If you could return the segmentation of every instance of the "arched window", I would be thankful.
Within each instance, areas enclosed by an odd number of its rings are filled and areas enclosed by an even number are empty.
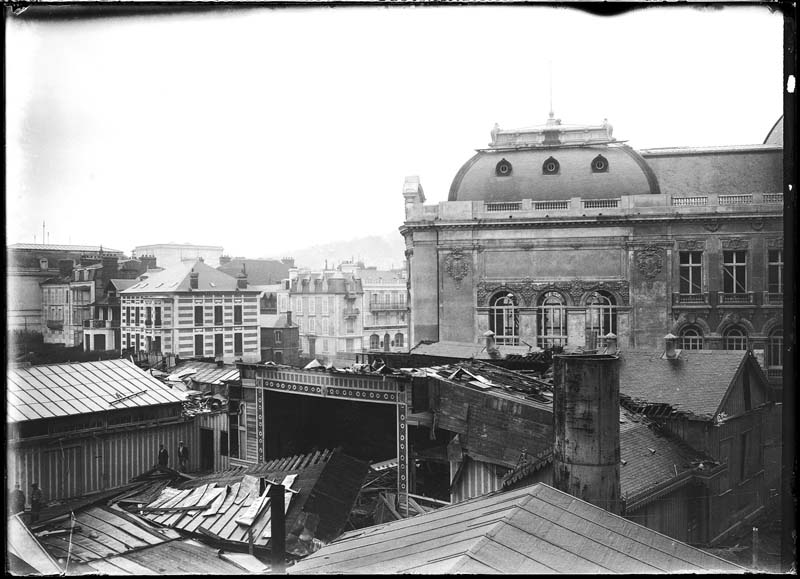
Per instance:
[[[396,347],[403,347],[404,343],[404,337],[402,333],[397,333],[396,335],[395,333],[395,338],[394,342]]]
[[[519,345],[519,320],[517,303],[517,298],[513,294],[505,292],[501,292],[492,297],[490,301],[490,328],[495,334],[495,340],[498,345]]]
[[[542,166],[542,170],[543,174],[548,175],[553,175],[559,173],[560,165],[558,161],[553,157],[548,157],[550,158],[546,159]]]
[[[390,352],[390,341],[391,339],[389,334],[385,332],[382,342],[383,350],[388,352],[389,350]]]
[[[783,346],[783,332],[782,328],[775,328],[769,335],[767,342],[767,346],[765,354],[765,360],[767,367],[767,373],[770,378],[777,378],[782,376]]]
[[[703,335],[701,330],[695,326],[690,325],[683,328],[680,334],[681,341],[680,342],[682,349],[695,350],[703,349]]]
[[[747,333],[737,326],[734,326],[725,331],[724,335],[723,346],[725,350],[747,350]]]
[[[595,347],[599,346],[603,337],[610,333],[617,334],[617,314],[615,298],[612,294],[606,291],[599,290],[591,293],[586,299],[586,327],[587,345],[594,344]]]
[[[379,349],[380,345],[379,346],[380,341],[379,336],[376,334],[372,334],[370,337],[370,343],[369,348],[372,349]]]
[[[541,348],[546,348],[556,346],[565,346],[567,342],[566,319],[565,302],[563,296],[557,292],[546,292],[540,297],[538,305],[538,330],[537,345]]]

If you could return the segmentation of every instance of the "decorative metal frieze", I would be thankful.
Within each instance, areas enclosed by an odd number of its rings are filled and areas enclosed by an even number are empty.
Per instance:
[[[722,245],[723,249],[730,249],[734,250],[747,249],[749,244],[749,240],[742,238],[731,238],[727,239],[722,239]]]
[[[529,280],[524,281],[499,284],[488,282],[479,282],[476,287],[477,292],[477,307],[490,307],[489,299],[498,292],[510,292],[521,298],[519,306],[536,307],[536,298],[544,291],[557,291],[570,296],[574,303],[579,303],[583,295],[591,291],[604,290],[617,294],[622,302],[618,305],[628,305],[630,297],[629,282],[625,280],[605,281],[597,281],[574,279],[574,280],[537,283]]]
[[[767,242],[767,247],[771,249],[782,249],[783,247],[783,238],[776,238],[772,239],[768,239]]]
[[[264,442],[264,402],[263,389],[260,388],[256,390],[257,436],[257,461],[265,461]]]
[[[397,394],[397,455],[398,459],[397,472],[397,490],[398,494],[397,499],[399,512],[404,517],[408,516],[409,471],[408,465],[409,461],[409,437],[407,425],[408,408],[407,399],[405,388],[401,385],[398,389]]]
[[[703,224],[704,228],[710,232],[715,232],[719,230],[721,226],[721,223],[717,222],[707,222]]]
[[[679,250],[696,251],[701,251],[705,250],[706,245],[704,240],[678,240],[678,246]]]
[[[662,271],[664,262],[663,251],[657,246],[651,245],[635,253],[635,262],[637,267],[644,277],[648,279],[654,278]]]
[[[447,255],[445,259],[445,269],[450,277],[453,279],[456,288],[460,288],[461,281],[469,274],[469,264],[467,256],[465,256],[461,250],[457,249]]]

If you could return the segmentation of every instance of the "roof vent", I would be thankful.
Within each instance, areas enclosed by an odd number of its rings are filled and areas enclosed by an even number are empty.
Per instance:
[[[605,353],[609,355],[617,355],[617,337],[614,333],[610,332],[605,336],[606,348]]]
[[[664,336],[665,344],[665,352],[663,358],[670,359],[675,359],[679,357],[680,351],[679,349],[676,349],[676,345],[677,337],[671,333]]]

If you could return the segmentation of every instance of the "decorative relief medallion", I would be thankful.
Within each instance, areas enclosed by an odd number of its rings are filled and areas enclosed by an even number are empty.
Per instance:
[[[762,230],[764,226],[764,222],[763,218],[758,217],[760,218],[755,218],[751,223],[752,228],[757,231],[758,231]]]
[[[729,239],[722,239],[722,245],[723,249],[731,249],[735,250],[746,249],[748,248],[749,243],[747,239],[739,238],[731,238]]]
[[[680,250],[697,251],[701,251],[705,250],[705,240],[678,240],[678,247]]]
[[[767,247],[773,249],[782,249],[783,247],[783,238],[778,238],[774,239],[768,239],[767,242]]]
[[[650,279],[654,278],[662,271],[664,259],[661,249],[659,247],[651,245],[642,250],[636,252],[635,257],[636,265],[645,278]]]
[[[715,232],[719,230],[721,226],[722,225],[718,222],[708,222],[703,224],[704,228],[709,231],[711,232]]]
[[[462,252],[462,251],[458,249],[451,252],[445,259],[445,268],[448,274],[454,281],[456,288],[460,288],[461,282],[469,273],[469,264],[467,258]]]

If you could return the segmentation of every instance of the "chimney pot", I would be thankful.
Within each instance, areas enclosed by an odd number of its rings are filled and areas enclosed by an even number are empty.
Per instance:
[[[606,344],[606,354],[611,355],[617,355],[617,337],[615,333],[610,332],[605,336]]]
[[[665,352],[664,357],[668,359],[675,359],[678,355],[678,351],[676,347],[677,336],[673,335],[672,333],[668,333],[664,338],[665,342]]]

